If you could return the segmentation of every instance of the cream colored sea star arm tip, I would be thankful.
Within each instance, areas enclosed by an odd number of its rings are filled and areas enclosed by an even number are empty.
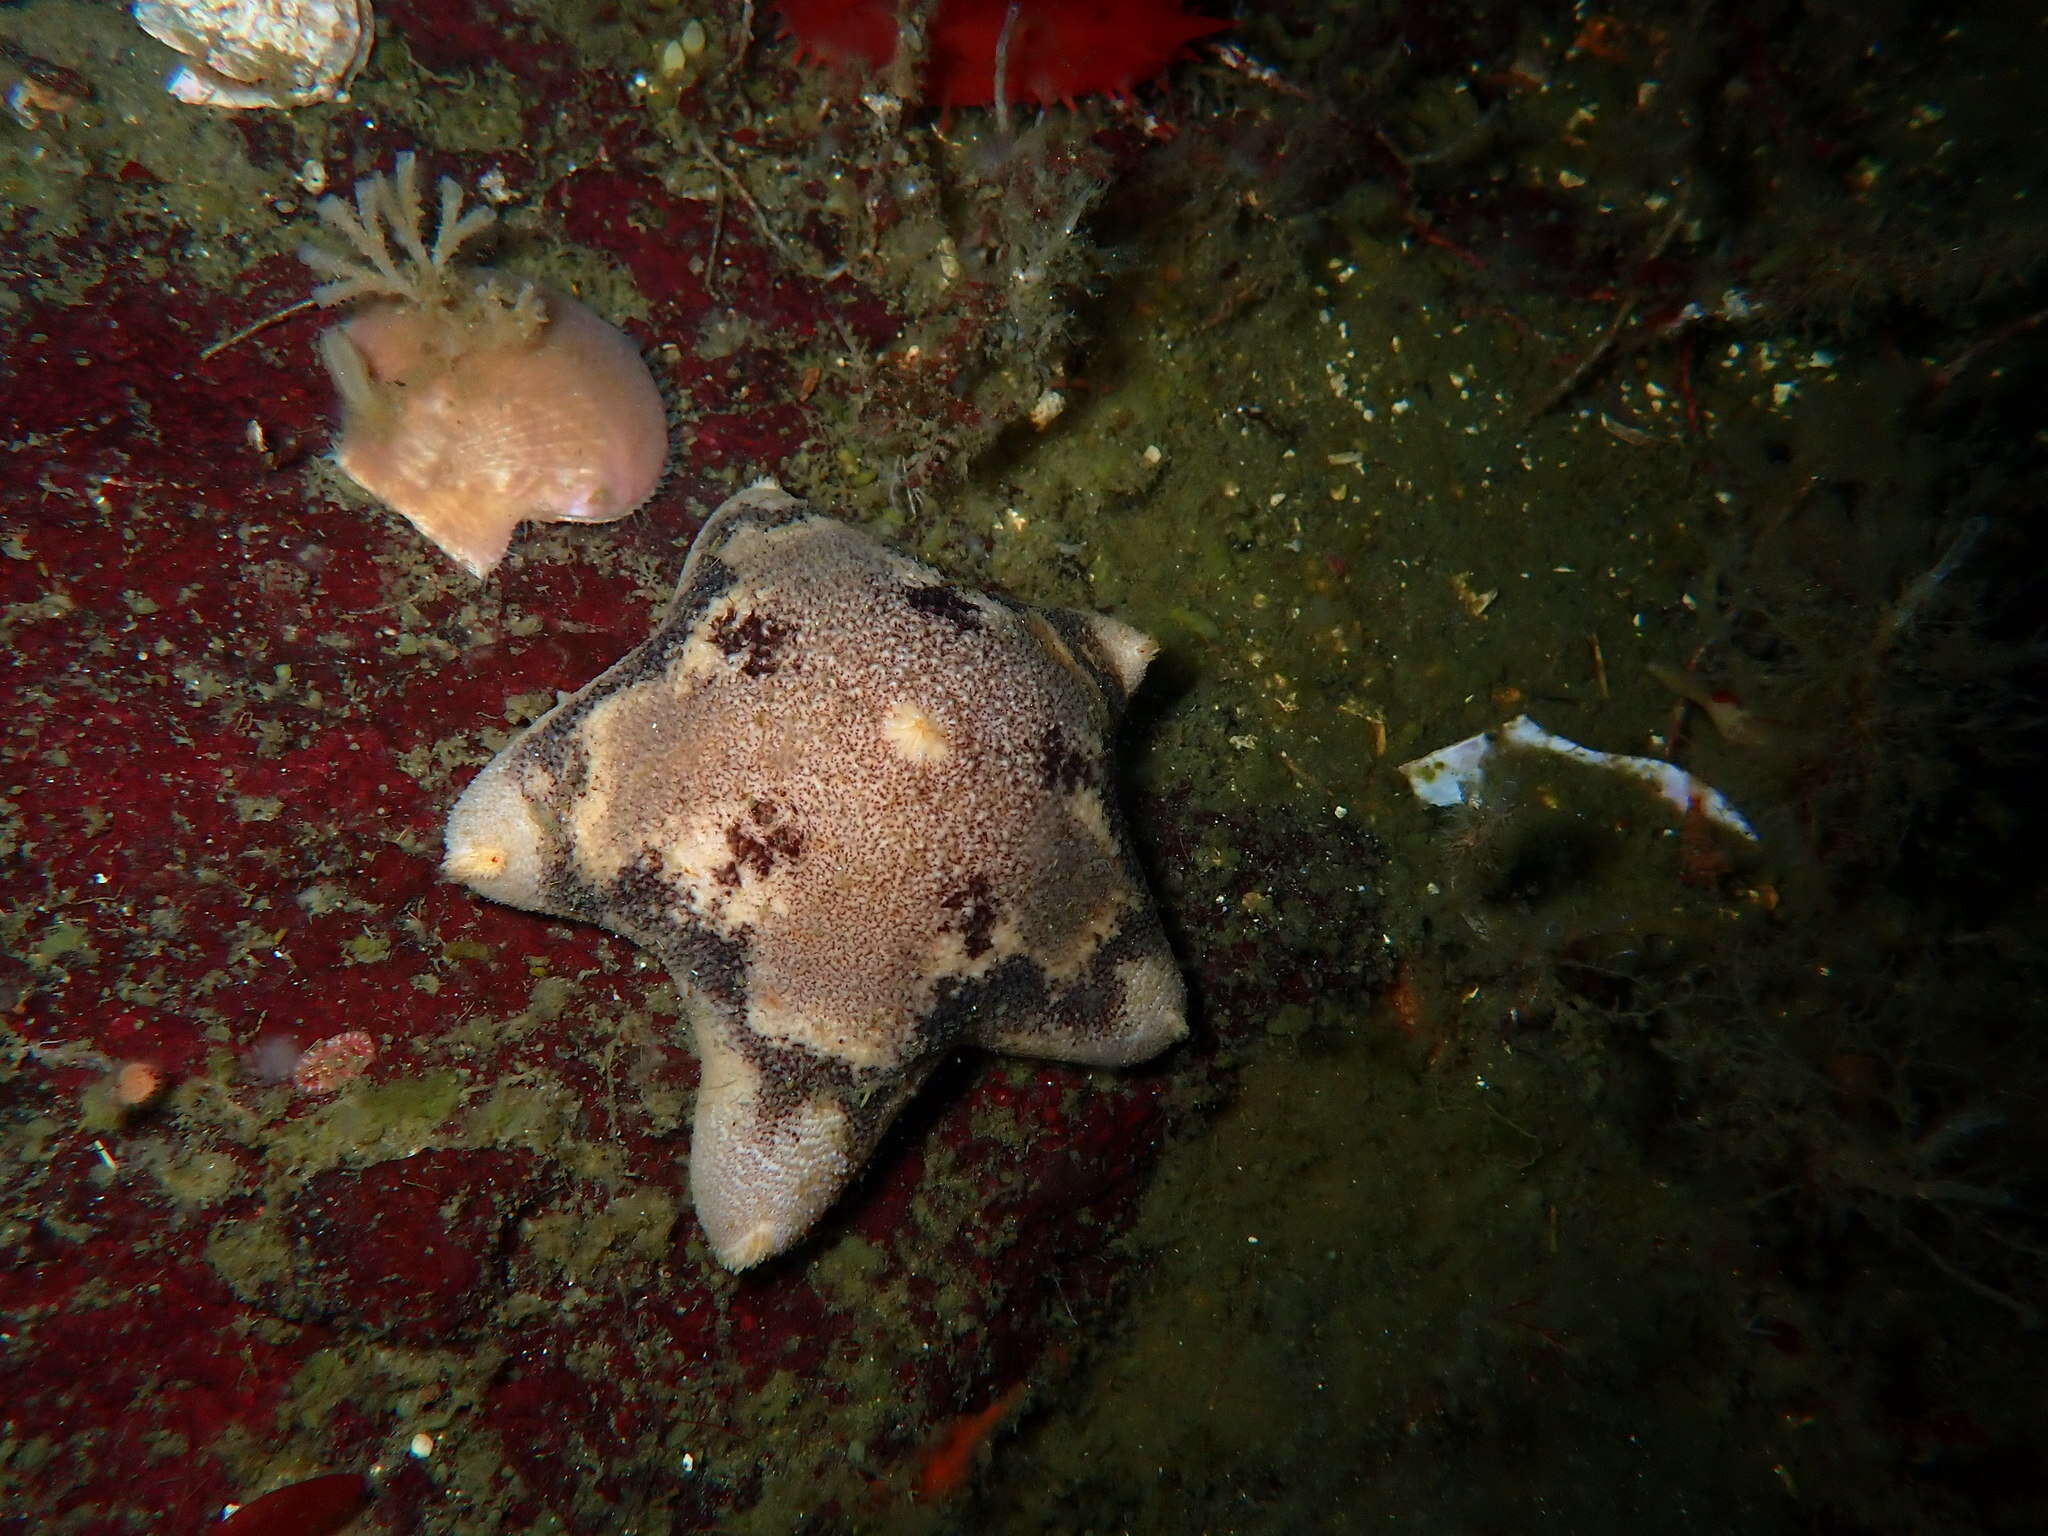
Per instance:
[[[506,851],[499,847],[472,845],[451,851],[443,861],[441,872],[446,879],[469,885],[504,874],[507,858]]]
[[[744,1271],[772,1256],[788,1245],[788,1235],[771,1222],[761,1222],[736,1235],[714,1243],[714,1251],[720,1263],[733,1272]]]
[[[1151,636],[1120,620],[1098,613],[1084,614],[1105,661],[1115,673],[1127,696],[1134,692],[1158,652],[1158,644]]]

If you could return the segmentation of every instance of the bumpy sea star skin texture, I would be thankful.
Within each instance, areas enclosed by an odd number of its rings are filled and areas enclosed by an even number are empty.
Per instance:
[[[461,189],[451,178],[440,179],[438,219],[429,245],[414,156],[401,153],[391,176],[376,175],[357,182],[352,203],[328,196],[317,205],[322,222],[351,248],[348,256],[307,245],[300,258],[329,278],[313,295],[322,305],[357,304],[348,318],[321,334],[321,353],[340,396],[343,417],[335,461],[365,489],[401,513],[448,555],[481,579],[500,562],[520,521],[610,522],[636,511],[659,486],[668,451],[666,411],[658,389],[631,339],[577,301],[530,280],[454,263],[456,250],[494,222],[487,207],[461,212]]]
[[[701,1078],[692,1143],[692,1193],[709,1242],[722,1263],[741,1270],[795,1244],[854,1178],[888,1125],[941,1057],[960,1044],[1101,1066],[1139,1063],[1186,1035],[1183,985],[1122,828],[1108,774],[1107,737],[1155,647],[1132,627],[1098,614],[1029,608],[946,582],[939,574],[762,482],[728,500],[700,532],[671,605],[647,641],[512,741],[468,786],[448,820],[444,874],[499,902],[603,925],[654,951],[694,999]]]

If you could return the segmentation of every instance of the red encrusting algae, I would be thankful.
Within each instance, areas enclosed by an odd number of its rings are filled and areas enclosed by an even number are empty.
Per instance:
[[[398,559],[384,521],[339,515],[330,479],[309,462],[331,425],[329,379],[294,346],[199,352],[204,339],[299,296],[306,279],[287,256],[255,256],[232,290],[194,272],[191,225],[128,168],[72,180],[101,237],[24,235],[27,266],[65,279],[0,283],[21,305],[0,356],[0,435],[22,446],[21,509],[0,562],[15,740],[36,766],[4,810],[29,927],[0,959],[0,1010],[25,1044],[89,1051],[89,1067],[25,1058],[14,1076],[23,1136],[45,1121],[69,1133],[19,1172],[38,1230],[0,1278],[0,1314],[17,1337],[9,1412],[70,1428],[94,1449],[43,1467],[26,1508],[90,1508],[140,1529],[219,1532],[222,1506],[243,1502],[229,1536],[262,1536],[275,1469],[387,1465],[363,1528],[409,1529],[408,1505],[488,1496],[509,1526],[562,1520],[603,1500],[623,1521],[655,1500],[681,1531],[746,1517],[763,1492],[743,1479],[676,1477],[676,1424],[710,1457],[779,1373],[859,1356],[899,1366],[903,1430],[874,1456],[891,1489],[912,1482],[969,1381],[1033,1380],[1056,1314],[1101,1315],[1124,1261],[1093,1235],[1129,1227],[1170,1111],[1158,1078],[1077,1094],[1071,1072],[980,1075],[935,1122],[946,1179],[908,1143],[872,1174],[848,1223],[888,1263],[862,1294],[832,1292],[798,1265],[728,1298],[662,1215],[688,1198],[678,1133],[630,1106],[687,1093],[698,1078],[686,1056],[613,1075],[587,1036],[550,1026],[474,1053],[467,1032],[570,992],[609,1021],[663,1020],[667,988],[567,927],[480,912],[417,851],[437,837],[453,784],[435,754],[525,695],[540,699],[645,628],[639,572],[672,563],[688,505],[711,505],[735,476],[798,454],[841,382],[803,392],[787,348],[846,328],[876,357],[918,333],[888,305],[897,288],[796,271],[744,220],[675,194],[635,162],[645,107],[539,21],[513,41],[439,0],[407,10],[407,42],[448,62],[453,37],[527,89],[526,152],[449,154],[446,169],[465,185],[503,167],[522,210],[625,273],[647,306],[642,335],[692,338],[737,314],[760,342],[672,378],[693,437],[669,496],[589,542],[587,560],[519,563],[485,602],[424,560]],[[970,282],[931,311],[950,342],[910,369],[874,369],[888,431],[965,433],[978,409],[959,380],[1007,318]],[[389,1351],[428,1351],[473,1410],[488,1457],[391,1457]],[[339,188],[391,158],[418,126],[373,79],[359,113],[340,117],[324,163]],[[822,1506],[859,1481],[830,1434],[844,1405],[817,1394],[784,1482]],[[83,1119],[85,1089],[113,1107],[111,1070],[147,1061],[167,1084],[160,1113]],[[504,1112],[531,1081],[561,1108],[559,1144],[529,1152]],[[632,1241],[534,1245],[526,1222],[617,1220],[642,1210]],[[815,121],[792,110],[745,129],[780,156],[815,148]],[[361,1029],[380,1058],[344,1087],[319,1043]],[[1087,147],[1045,172],[1054,219],[1073,171],[1111,174]],[[936,1343],[899,1363],[886,1340],[904,1317]],[[256,205],[206,261],[246,245],[273,217]],[[294,1147],[293,1184],[267,1199],[268,1157]],[[908,1239],[935,1198],[953,1218],[931,1244]],[[798,97],[788,57],[754,59],[786,100]],[[572,170],[543,170],[569,137],[599,151]],[[938,1319],[963,1285],[978,1299],[970,1327]],[[578,1159],[600,1145],[624,1161],[595,1178]],[[423,227],[439,207],[422,159]]]

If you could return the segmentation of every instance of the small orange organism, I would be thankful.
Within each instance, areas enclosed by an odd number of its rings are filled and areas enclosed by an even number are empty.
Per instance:
[[[984,1408],[953,1421],[937,1438],[919,1468],[915,1486],[915,1496],[919,1502],[935,1502],[946,1498],[963,1487],[974,1469],[976,1453],[997,1425],[1007,1416],[1023,1392],[1027,1382],[1020,1380]]]
[[[122,1109],[130,1111],[143,1109],[155,1102],[169,1086],[163,1072],[153,1063],[141,1060],[132,1060],[122,1064],[114,1074],[112,1092],[115,1103]]]
[[[312,1043],[298,1058],[291,1076],[292,1085],[301,1094],[316,1098],[335,1093],[368,1070],[377,1053],[374,1040],[367,1032],[352,1029]]]
[[[457,251],[496,221],[487,207],[462,210],[462,190],[452,178],[441,178],[433,243],[427,242],[415,156],[404,153],[390,176],[374,175],[356,182],[352,204],[334,196],[321,199],[318,216],[351,247],[348,256],[306,245],[299,257],[328,280],[312,296],[320,306],[358,305],[347,318],[321,333],[321,355],[340,395],[343,421],[334,452],[340,467],[478,578],[503,559],[514,526],[525,520],[603,522],[626,516],[647,500],[660,481],[667,455],[666,413],[658,389],[632,341],[577,301],[526,278],[454,264]]]

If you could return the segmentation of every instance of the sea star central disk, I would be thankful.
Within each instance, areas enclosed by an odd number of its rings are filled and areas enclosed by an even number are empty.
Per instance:
[[[701,1081],[693,1131],[692,1192],[718,1259],[739,1270],[791,1247],[855,1177],[883,1132],[939,1059],[960,1043],[1099,1066],[1138,1063],[1186,1035],[1183,986],[1124,834],[1108,777],[1107,736],[1156,649],[1145,635],[1104,615],[1029,608],[960,586],[763,482],[726,501],[698,536],[669,609],[646,641],[515,739],[472,781],[449,817],[444,873],[503,903],[601,924],[654,951],[694,1000]]]

